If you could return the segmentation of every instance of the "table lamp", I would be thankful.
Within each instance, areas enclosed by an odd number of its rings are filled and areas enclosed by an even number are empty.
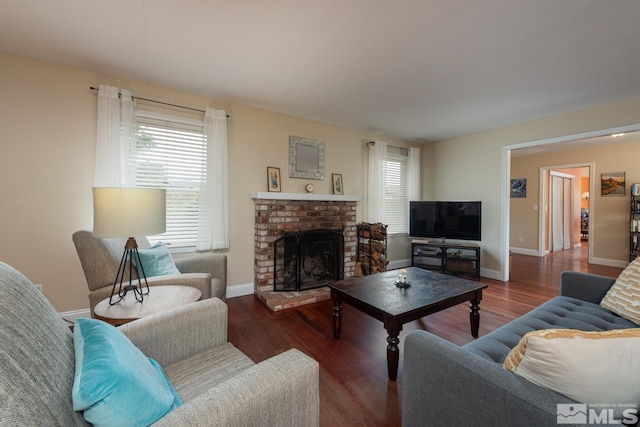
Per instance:
[[[97,187],[93,189],[94,227],[93,232],[96,237],[128,238],[114,282],[109,302],[110,306],[116,304],[122,300],[128,291],[133,291],[137,301],[142,302],[144,298],[149,292],[149,288],[142,264],[138,252],[138,246],[134,236],[145,236],[159,234],[166,231],[166,197],[164,189],[148,188],[131,188]],[[125,281],[125,271],[128,265],[129,269],[128,281]],[[132,263],[137,267],[137,273],[135,279]],[[143,281],[147,289],[143,289]],[[137,278],[137,285],[133,283]],[[116,287],[119,283],[118,289],[116,293]]]

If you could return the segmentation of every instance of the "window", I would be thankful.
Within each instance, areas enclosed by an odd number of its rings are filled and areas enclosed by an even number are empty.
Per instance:
[[[384,223],[388,225],[388,234],[408,234],[408,208],[409,202],[407,184],[407,177],[408,157],[405,150],[388,147],[386,160],[381,161],[381,171],[385,186],[384,219]]]
[[[166,233],[149,240],[161,241],[171,248],[195,247],[197,242],[201,185],[206,176],[207,162],[207,142],[203,132],[203,121],[165,115],[138,110],[136,114],[136,138],[135,145],[129,158],[131,167],[135,172],[136,186],[166,188]]]
[[[229,174],[226,111],[205,107],[203,119],[199,115],[191,118],[184,116],[155,114],[147,110],[138,110],[134,104],[132,94],[123,88],[121,92],[115,87],[100,85],[98,93],[98,108],[95,179],[93,184],[97,187],[112,186],[133,186],[163,188],[167,189],[167,232],[162,235],[162,240],[172,247],[200,251],[229,249]],[[167,104],[144,98],[144,102]]]

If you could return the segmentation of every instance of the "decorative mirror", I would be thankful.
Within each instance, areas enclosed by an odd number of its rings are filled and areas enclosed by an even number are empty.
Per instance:
[[[319,180],[323,180],[325,171],[324,158],[324,142],[322,141],[299,137],[294,136],[290,136],[289,147],[289,177],[294,178],[302,178]]]

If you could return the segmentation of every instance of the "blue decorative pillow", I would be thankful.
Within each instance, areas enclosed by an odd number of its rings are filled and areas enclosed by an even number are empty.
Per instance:
[[[141,263],[146,277],[158,276],[176,274],[180,274],[173,260],[167,247],[160,242],[159,242],[147,249],[139,249],[138,251]],[[138,267],[136,259],[134,257],[134,265]]]
[[[147,357],[121,332],[113,326],[99,320],[80,317],[74,325],[75,373],[72,391],[73,409],[77,411],[83,411],[85,420],[97,427],[110,426],[146,426],[156,421],[175,408],[179,407],[182,403],[174,388],[165,375],[161,367],[152,359]]]

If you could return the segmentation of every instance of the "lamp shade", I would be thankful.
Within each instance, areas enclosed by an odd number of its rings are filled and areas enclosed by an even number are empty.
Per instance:
[[[166,229],[166,195],[164,189],[148,188],[130,188],[96,187],[93,191],[94,221],[93,234],[98,237],[125,237],[146,236],[164,233]]]

